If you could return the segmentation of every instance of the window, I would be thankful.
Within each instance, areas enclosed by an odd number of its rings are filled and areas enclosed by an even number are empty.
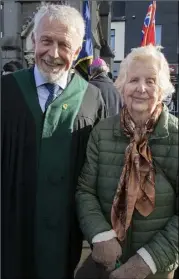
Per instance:
[[[162,33],[161,35],[162,31],[162,25],[157,25],[155,26],[156,32],[156,45],[161,45],[161,37]]]
[[[173,84],[175,88],[175,92],[173,94],[171,104],[169,108],[169,111],[173,114],[178,117],[179,116],[178,113],[178,99],[179,89],[178,84]]]
[[[116,80],[119,74],[120,69],[120,65],[121,61],[116,61],[118,62],[114,61],[113,66],[113,76],[114,82]]]
[[[1,39],[4,35],[4,4],[1,0],[0,3],[0,24],[1,28],[0,33],[0,37]]]
[[[125,18],[125,5],[126,5],[125,1],[113,1],[112,3],[111,16],[113,22],[115,20],[119,21]]]
[[[113,52],[115,49],[115,29],[111,29],[111,48]]]
[[[110,27],[111,33],[110,31],[111,35],[110,37],[111,43],[111,49],[112,49],[115,56],[114,59],[115,63],[116,61],[120,61],[124,59],[125,40],[125,22],[123,21],[119,21],[121,22],[111,22],[111,29]]]

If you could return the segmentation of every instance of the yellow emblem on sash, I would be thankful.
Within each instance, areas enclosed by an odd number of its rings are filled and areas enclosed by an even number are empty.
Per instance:
[[[65,109],[66,110],[68,106],[68,104],[63,104],[63,109]]]

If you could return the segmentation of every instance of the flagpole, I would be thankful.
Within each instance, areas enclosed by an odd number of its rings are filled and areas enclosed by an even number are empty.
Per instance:
[[[141,46],[145,46],[146,45],[151,44],[155,45],[156,42],[155,37],[155,19],[156,5],[156,1],[152,1],[149,6],[147,12],[146,16],[145,17],[143,26],[142,31],[142,37]]]

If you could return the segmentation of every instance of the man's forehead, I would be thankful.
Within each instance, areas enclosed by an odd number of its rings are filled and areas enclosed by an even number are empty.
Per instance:
[[[60,21],[56,19],[51,19],[47,16],[46,15],[42,17],[39,23],[37,30],[39,32],[53,32],[57,33],[57,32],[66,34],[69,33],[75,33],[75,29],[72,27],[67,25]]]

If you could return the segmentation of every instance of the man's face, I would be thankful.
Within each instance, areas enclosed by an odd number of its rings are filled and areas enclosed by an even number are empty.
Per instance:
[[[81,48],[79,46],[78,41],[78,37],[75,32],[73,28],[70,28],[56,20],[50,21],[48,17],[44,16],[41,20],[39,24],[35,35],[32,36],[34,46],[35,54],[35,62],[43,75],[47,78],[49,82],[54,82],[60,78],[67,71],[71,68],[73,62],[77,57],[79,53]]]

